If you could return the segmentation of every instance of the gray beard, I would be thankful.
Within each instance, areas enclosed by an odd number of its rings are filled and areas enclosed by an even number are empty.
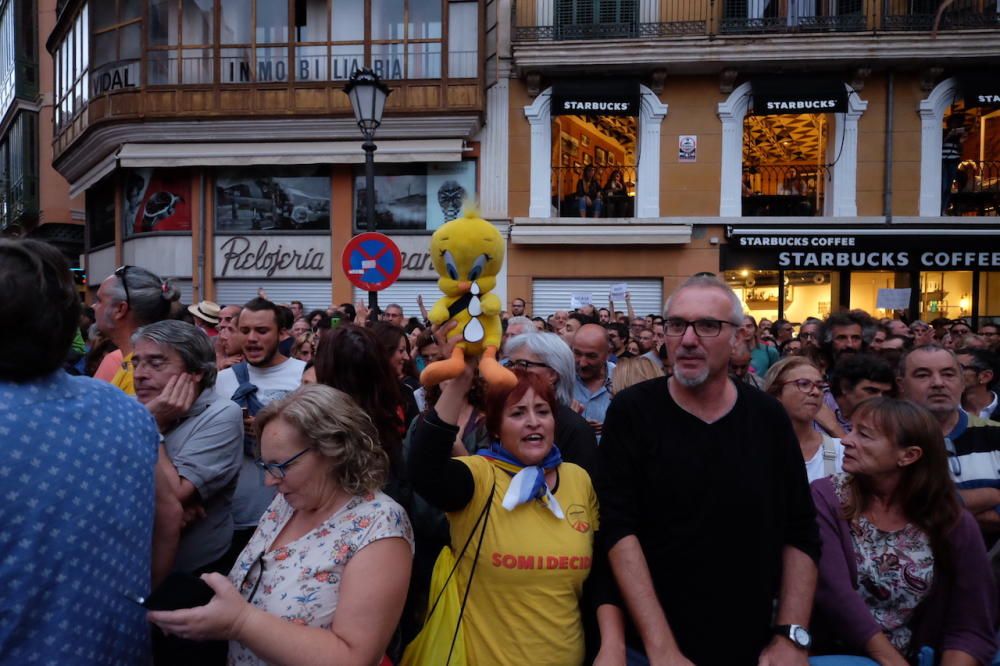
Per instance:
[[[688,388],[695,388],[705,383],[710,374],[707,368],[693,377],[687,377],[683,376],[679,373],[675,372],[673,376],[679,383]]]

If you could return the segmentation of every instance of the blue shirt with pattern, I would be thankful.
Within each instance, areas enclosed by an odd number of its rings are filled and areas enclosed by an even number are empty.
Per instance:
[[[149,594],[154,503],[154,468],[157,458],[159,437],[154,419],[142,405],[110,384],[85,377],[73,377],[61,372],[23,383],[0,381],[0,648],[0,664],[136,664],[149,662],[149,631],[144,609],[129,599]]]

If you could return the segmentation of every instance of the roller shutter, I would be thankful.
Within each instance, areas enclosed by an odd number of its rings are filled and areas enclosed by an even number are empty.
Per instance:
[[[215,284],[216,290],[216,301],[222,305],[241,305],[256,297],[258,288],[263,287],[269,299],[277,303],[288,303],[293,300],[301,301],[306,311],[318,309],[326,310],[332,304],[332,283],[328,280],[217,280]]]
[[[663,304],[663,284],[661,279],[534,279],[532,287],[532,301],[530,309],[532,316],[541,316],[546,317],[557,310],[569,310],[571,294],[592,294],[592,301],[596,307],[607,307],[610,285],[624,282],[628,284],[633,307],[637,315],[656,313],[662,314]],[[624,312],[626,307],[623,299],[615,302],[616,309]],[[517,295],[512,293],[511,298]]]
[[[437,286],[436,280],[401,280],[378,293],[378,299],[379,307],[384,309],[386,305],[393,303],[401,305],[406,318],[413,317],[420,318],[420,311],[416,300],[418,295],[422,295],[425,306],[429,311],[434,304],[442,295]],[[367,305],[367,292],[354,288],[354,301],[363,300]]]

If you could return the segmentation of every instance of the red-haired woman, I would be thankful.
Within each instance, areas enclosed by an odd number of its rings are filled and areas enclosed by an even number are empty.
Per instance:
[[[863,402],[852,415],[853,429],[842,441],[844,448],[843,473],[813,482],[812,487],[823,542],[814,625],[818,651],[865,654],[884,666],[906,666],[924,646],[933,648],[942,666],[990,664],[996,652],[996,590],[980,531],[974,518],[960,506],[949,474],[946,447],[938,424],[929,412],[914,403],[886,398],[876,398]]]
[[[425,499],[447,513],[452,548],[456,555],[460,596],[469,591],[462,621],[468,663],[502,666],[532,664],[582,664],[584,657],[583,621],[580,603],[584,582],[590,574],[599,509],[589,475],[577,465],[562,462],[560,452],[554,443],[556,400],[550,381],[533,374],[518,373],[518,384],[509,391],[488,390],[485,411],[487,429],[494,439],[492,446],[472,456],[451,457],[462,402],[474,379],[471,368],[462,376],[446,383],[435,408],[421,416],[414,430],[410,467],[414,487]],[[615,612],[602,607],[598,616],[604,621]]]

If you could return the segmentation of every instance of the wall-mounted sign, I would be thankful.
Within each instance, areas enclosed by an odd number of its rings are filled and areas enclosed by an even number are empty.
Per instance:
[[[360,54],[356,56],[334,57],[328,63],[325,57],[302,56],[293,60],[290,67],[287,57],[281,56],[271,58],[259,57],[254,61],[230,59],[223,64],[222,73],[223,83],[235,84],[257,82],[284,82],[290,80],[293,73],[297,81],[315,81],[348,80],[354,71],[365,66],[365,58]],[[369,65],[382,79],[404,79],[403,62],[401,57],[374,58]]]
[[[439,277],[433,266],[430,253],[430,235],[392,235],[392,239],[400,250],[402,258],[402,267],[400,275],[400,280],[409,280],[430,279],[435,280]]]
[[[190,231],[192,227],[191,202],[191,176],[187,170],[171,169],[138,168],[125,171],[124,182],[123,218],[125,234],[130,237],[141,233],[165,231]]]
[[[816,113],[842,113],[848,111],[848,93],[844,83],[836,78],[781,76],[766,76],[753,79],[751,83],[753,99],[753,112],[757,115],[774,115]]]
[[[680,162],[692,163],[696,162],[697,156],[697,135],[680,135],[678,142],[678,158]]]
[[[330,236],[256,236],[219,236],[215,237],[214,268],[216,277],[235,278],[275,277],[296,278],[317,278],[330,276]]]
[[[756,269],[769,270],[780,269],[883,270],[904,272],[926,270],[1000,270],[1000,234],[972,234],[955,229],[950,235],[932,235],[921,229],[913,229],[904,234],[797,233],[747,234],[731,231],[728,244],[721,248],[722,270]]]
[[[551,115],[593,115],[638,116],[640,105],[640,90],[638,81],[631,79],[584,79],[580,80],[562,79],[553,82],[551,97]]]
[[[113,91],[127,89],[137,89],[140,85],[140,63],[137,59],[133,61],[122,61],[109,64],[94,71],[90,74],[91,97],[98,96]]]

